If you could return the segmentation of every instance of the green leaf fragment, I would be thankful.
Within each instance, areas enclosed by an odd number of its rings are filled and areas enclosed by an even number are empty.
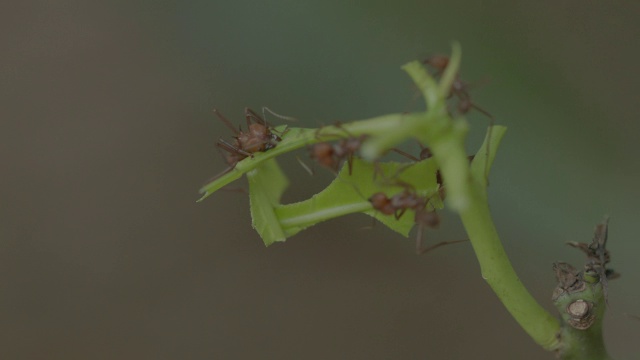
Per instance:
[[[488,128],[484,141],[481,147],[477,152],[472,163],[471,172],[472,177],[481,184],[483,188],[486,188],[488,184],[488,173],[496,156],[498,147],[506,132],[507,127],[495,125]]]
[[[249,185],[249,193],[252,222],[253,228],[257,230],[267,247],[277,241],[285,241],[286,237],[284,231],[279,225],[278,218],[274,212],[274,208],[280,201],[281,196],[290,183],[280,168],[275,158],[263,162],[261,166],[252,170],[247,173],[247,177]]]
[[[414,224],[413,211],[407,211],[399,220],[391,215],[384,215],[373,209],[368,199],[374,193],[383,192],[389,197],[405,190],[399,182],[410,184],[419,196],[430,196],[436,193],[438,189],[436,178],[437,166],[434,160],[430,159],[411,164],[392,162],[388,162],[375,164],[354,158],[351,176],[345,163],[338,175],[331,184],[322,191],[309,199],[301,202],[278,206],[275,210],[281,226],[287,236],[291,236],[310,226],[329,219],[353,213],[362,212],[377,219],[393,230],[407,237]],[[430,204],[438,208],[442,208],[442,203],[438,196],[434,196]]]

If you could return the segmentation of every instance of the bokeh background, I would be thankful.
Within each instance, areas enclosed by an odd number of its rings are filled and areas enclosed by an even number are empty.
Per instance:
[[[469,244],[450,246],[424,256],[415,256],[413,243],[380,226],[366,231],[370,218],[355,215],[322,224],[266,249],[250,224],[247,196],[236,192],[221,192],[198,204],[198,187],[226,166],[214,143],[230,133],[210,112],[214,105],[235,121],[241,121],[244,106],[266,107],[301,120],[295,126],[312,126],[422,108],[409,79],[398,67],[407,61],[449,51],[452,39],[463,45],[463,78],[472,81],[491,80],[473,91],[475,100],[509,128],[491,176],[490,196],[495,220],[513,264],[535,297],[552,312],[550,297],[555,281],[550,267],[554,261],[582,262],[582,254],[564,245],[566,241],[590,241],[594,227],[606,213],[611,216],[610,241],[614,268],[624,276],[610,285],[610,305],[605,326],[610,353],[619,359],[640,359],[640,323],[624,314],[640,314],[640,277],[638,229],[640,182],[638,99],[639,74],[640,4],[635,1],[600,2],[568,1],[408,1],[396,4],[385,1],[25,1],[0,4],[0,159],[1,163],[0,234],[0,345],[3,359],[532,359],[554,358],[534,344],[502,307],[481,276]],[[282,162],[293,183],[284,200],[300,200],[321,188],[332,177],[324,171],[311,179],[291,157]],[[455,216],[445,214],[442,230],[428,233],[429,242],[465,238],[463,229]],[[480,142],[487,120],[472,114],[472,148]]]

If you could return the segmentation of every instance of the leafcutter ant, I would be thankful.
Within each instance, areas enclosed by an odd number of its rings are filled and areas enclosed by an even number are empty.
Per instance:
[[[491,139],[492,128],[495,123],[494,117],[487,111],[473,102],[469,93],[470,84],[461,80],[458,73],[455,78],[448,97],[455,97],[457,100],[456,109],[459,114],[466,114],[472,110],[476,110],[489,118],[489,123],[488,138]],[[449,57],[442,55],[435,55],[429,57],[423,61],[423,63],[435,70],[434,76],[441,76],[449,63]],[[485,179],[488,175],[489,153],[489,146],[487,146],[486,155],[487,159],[485,164]]]
[[[405,188],[402,192],[389,197],[383,192],[375,193],[367,200],[372,204],[373,208],[385,215],[393,215],[396,219],[400,219],[408,210],[414,210],[414,221],[418,226],[416,242],[416,254],[423,254],[443,245],[461,242],[467,240],[453,241],[444,241],[425,248],[422,247],[423,233],[426,227],[434,229],[438,227],[440,222],[440,218],[434,209],[428,209],[432,197],[427,197],[418,195],[411,185],[403,182],[398,183]]]
[[[367,135],[362,135],[358,137],[351,136],[341,139],[336,143],[322,142],[314,144],[310,147],[310,157],[322,166],[330,170],[334,173],[337,173],[342,163],[346,160],[349,168],[349,175],[352,175],[353,158],[359,149],[363,141],[366,139]]]
[[[245,116],[247,128],[246,133],[240,126],[237,130],[231,122],[216,109],[213,110],[217,117],[234,133],[233,140],[231,143],[220,138],[216,145],[221,149],[227,152],[223,154],[228,165],[228,167],[208,181],[214,180],[234,169],[238,162],[248,157],[252,157],[255,152],[263,152],[273,148],[282,140],[281,137],[287,130],[277,134],[275,130],[270,126],[266,120],[261,117],[255,112],[247,107],[245,110]]]
[[[444,71],[448,65],[450,60],[448,56],[442,55],[433,55],[426,58],[422,63],[434,69],[435,71],[434,75],[439,77]]]
[[[485,110],[472,102],[469,92],[470,84],[460,79],[459,74],[456,75],[448,97],[457,97],[458,102],[456,107],[459,113],[464,114],[468,113],[470,110],[474,109],[480,112],[486,116],[491,120],[491,125],[493,125],[493,116]],[[442,55],[433,55],[424,60],[423,63],[435,70],[434,76],[438,77],[442,75],[449,63],[449,57]]]
[[[353,159],[363,143],[369,136],[365,134],[358,136],[352,135],[338,124],[336,126],[344,131],[347,136],[334,143],[326,142],[319,142],[309,147],[310,157],[322,166],[330,170],[336,175],[340,167],[346,160],[349,170],[349,175],[352,175]],[[414,157],[399,149],[393,148],[389,150],[395,152],[412,160],[418,160]]]
[[[409,154],[405,155],[410,158],[414,161],[420,161],[431,158],[433,157],[433,153],[429,147],[423,145],[422,143],[418,142],[419,147],[420,146],[421,150],[418,158]],[[441,172],[440,170],[436,170],[436,181],[439,186],[438,191],[441,200],[444,200],[446,196],[446,192]],[[473,160],[475,156],[470,154],[468,157],[469,163]]]

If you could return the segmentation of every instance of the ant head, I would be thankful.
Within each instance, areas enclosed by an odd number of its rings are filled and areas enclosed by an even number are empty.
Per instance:
[[[445,70],[449,63],[449,57],[444,55],[433,55],[422,61],[424,62],[422,63],[431,67],[437,71],[435,72],[439,75]]]
[[[377,192],[372,195],[368,200],[372,205],[373,208],[386,215],[390,215],[394,214],[395,210],[391,204],[391,200],[382,192]]]

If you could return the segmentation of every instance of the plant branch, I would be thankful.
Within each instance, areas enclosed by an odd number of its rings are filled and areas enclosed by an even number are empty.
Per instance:
[[[308,227],[325,220],[350,213],[362,212],[375,217],[393,230],[406,236],[417,221],[410,216],[381,216],[368,200],[375,193],[394,194],[411,188],[416,195],[429,200],[430,211],[444,206],[439,199],[442,184],[446,193],[446,205],[459,214],[478,260],[482,276],[520,326],[543,348],[557,353],[565,359],[608,359],[602,339],[602,317],[605,307],[607,277],[614,275],[605,266],[609,259],[606,249],[606,223],[598,228],[593,245],[573,243],[588,254],[588,261],[584,273],[578,273],[568,265],[556,265],[556,273],[562,286],[554,294],[554,300],[562,315],[562,322],[543,309],[525,288],[515,272],[500,241],[490,213],[487,196],[487,175],[507,128],[500,126],[489,127],[483,146],[476,154],[470,167],[464,144],[470,127],[464,117],[453,117],[446,106],[453,84],[458,80],[461,52],[459,45],[454,43],[452,55],[438,82],[417,60],[402,66],[422,92],[426,103],[427,111],[409,114],[393,114],[317,129],[277,127],[275,131],[282,136],[276,147],[254,153],[240,161],[230,170],[201,189],[201,200],[246,173],[249,181],[252,221],[266,245],[281,241]],[[363,161],[356,158],[341,170],[329,186],[309,199],[292,204],[280,204],[280,198],[289,182],[274,159],[279,155],[320,142],[364,135],[360,151]],[[378,161],[381,156],[399,144],[410,139],[416,139],[430,148],[433,158],[405,164]],[[596,319],[584,328],[574,326],[575,316],[583,310],[584,319]],[[382,171],[385,181],[375,181]]]
[[[433,154],[440,166],[447,190],[449,205],[459,213],[480,264],[482,275],[511,314],[527,333],[542,347],[549,350],[555,349],[558,345],[556,334],[560,331],[560,323],[539,305],[519,280],[506,254],[498,236],[490,214],[484,183],[483,164],[474,165],[470,172],[463,146],[467,131],[466,121],[454,120],[444,123],[448,117],[439,115],[443,110],[437,106],[436,100],[440,98],[425,90],[424,96],[428,106],[433,106],[428,113],[436,113],[427,116],[424,124],[422,134],[425,141],[429,143]],[[430,76],[418,61],[406,64],[403,68],[421,89],[429,88]],[[450,81],[452,74],[457,74],[460,55],[459,46],[454,45],[451,61],[443,77],[443,81]],[[505,133],[495,128],[492,136],[501,137]],[[449,90],[446,86],[440,97],[446,97]]]

